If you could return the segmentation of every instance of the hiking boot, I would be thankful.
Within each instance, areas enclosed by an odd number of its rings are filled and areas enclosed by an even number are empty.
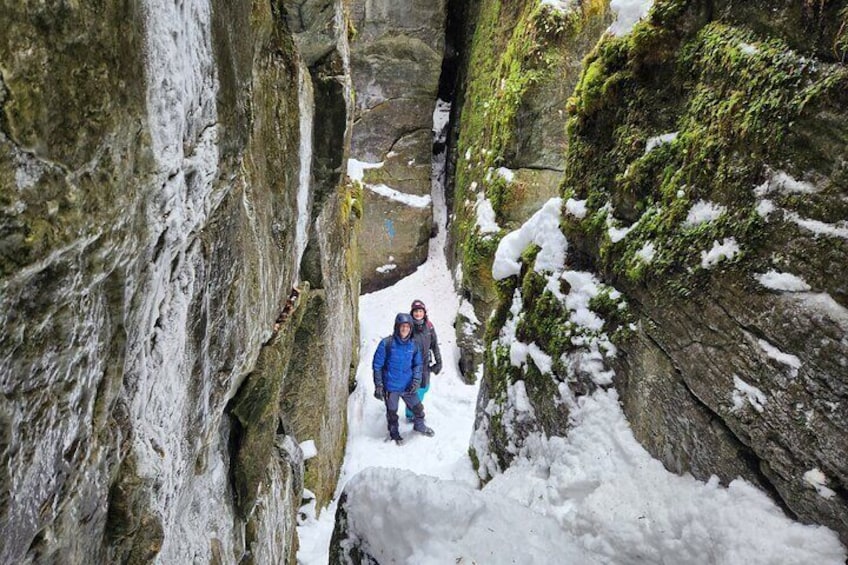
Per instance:
[[[419,427],[412,428],[416,432],[422,434],[428,437],[433,437],[435,434],[434,430],[427,426],[423,424]]]
[[[390,434],[390,440],[395,442],[396,444],[401,445],[402,445],[404,440],[402,436],[398,433],[392,433],[394,434]]]

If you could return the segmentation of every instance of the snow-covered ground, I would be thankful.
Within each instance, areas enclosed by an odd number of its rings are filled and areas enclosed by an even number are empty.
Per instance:
[[[445,480],[457,480],[474,487],[479,484],[467,453],[472,430],[478,386],[463,384],[459,375],[457,349],[453,323],[460,305],[444,255],[446,215],[444,196],[442,190],[433,190],[434,219],[439,226],[439,234],[431,240],[428,259],[416,272],[388,288],[361,296],[359,306],[360,336],[360,360],[357,372],[358,385],[348,401],[348,442],[343,466],[336,494],[340,493],[346,483],[359,472],[370,467],[402,469]],[[372,357],[381,338],[391,334],[395,315],[399,312],[408,312],[413,299],[420,299],[427,305],[429,318],[435,326],[443,359],[443,370],[439,375],[431,375],[431,387],[424,400],[427,424],[435,430],[435,437],[429,438],[413,433],[401,410],[400,431],[407,441],[402,447],[386,441],[387,433],[384,404],[373,397]],[[317,520],[311,507],[304,508],[307,519],[298,529],[300,544],[298,563],[318,565],[327,563],[329,542],[334,524],[336,505],[334,500],[329,507],[322,510]]]

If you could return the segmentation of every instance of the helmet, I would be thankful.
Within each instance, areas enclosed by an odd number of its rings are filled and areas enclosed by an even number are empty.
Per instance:
[[[418,309],[422,309],[424,312],[426,317],[427,313],[427,310],[425,304],[420,300],[415,299],[412,303],[410,309],[410,315],[414,310]]]

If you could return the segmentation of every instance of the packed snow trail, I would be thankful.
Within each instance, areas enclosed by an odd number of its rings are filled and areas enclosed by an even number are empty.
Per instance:
[[[441,479],[458,480],[476,488],[479,483],[467,453],[473,425],[478,386],[464,384],[458,372],[458,350],[453,326],[460,304],[445,257],[446,208],[442,186],[436,182],[432,193],[434,220],[439,227],[438,234],[430,240],[428,260],[417,271],[388,288],[361,296],[359,304],[360,339],[360,357],[356,375],[357,385],[348,402],[348,438],[345,457],[333,502],[315,519],[315,507],[304,508],[306,519],[298,529],[300,543],[298,562],[305,565],[325,565],[328,560],[329,542],[334,524],[337,498],[352,477],[369,466],[409,470]],[[405,420],[403,402],[399,410],[401,434],[406,442],[402,447],[388,440],[384,403],[375,399],[371,363],[379,341],[392,333],[395,315],[400,312],[408,312],[414,299],[422,300],[427,307],[428,317],[435,327],[442,355],[443,369],[438,375],[431,374],[430,389],[424,399],[426,422],[435,432],[435,437],[427,437],[412,431],[412,424]],[[436,128],[443,127],[450,106],[439,106],[434,117]]]

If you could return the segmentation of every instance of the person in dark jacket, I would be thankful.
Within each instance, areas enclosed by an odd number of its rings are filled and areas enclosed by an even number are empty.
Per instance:
[[[423,356],[422,373],[422,381],[417,393],[419,399],[423,402],[424,397],[430,386],[430,374],[438,374],[442,367],[442,360],[435,329],[433,325],[428,319],[426,307],[422,301],[416,299],[411,303],[410,314],[413,319],[413,338],[419,346]],[[413,419],[413,413],[407,408],[406,415],[407,419]],[[434,362],[430,363],[431,357]]]
[[[412,336],[413,319],[408,313],[398,313],[395,319],[393,335],[381,340],[374,355],[372,365],[375,388],[374,398],[385,401],[386,415],[390,438],[399,443],[404,441],[398,430],[398,405],[401,398],[413,415],[413,430],[428,436],[434,435],[433,430],[424,423],[424,407],[417,395],[422,379],[422,355],[420,349]]]

